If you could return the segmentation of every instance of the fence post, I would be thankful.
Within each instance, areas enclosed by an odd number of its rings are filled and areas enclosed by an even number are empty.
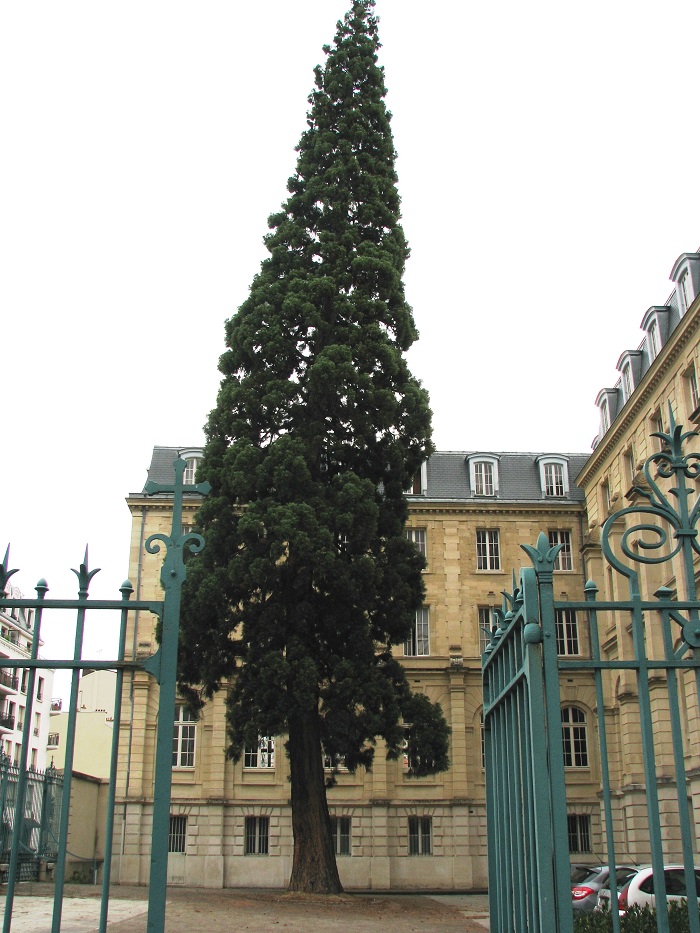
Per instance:
[[[555,559],[562,545],[550,547],[547,535],[539,534],[536,547],[522,546],[533,561],[539,597],[539,615],[542,638],[542,665],[544,685],[544,707],[547,736],[547,763],[552,826],[553,860],[557,923],[556,928],[559,933],[573,933],[573,917],[571,901],[571,874],[568,839],[565,775],[562,738],[561,708],[554,599],[553,594],[553,572]]]

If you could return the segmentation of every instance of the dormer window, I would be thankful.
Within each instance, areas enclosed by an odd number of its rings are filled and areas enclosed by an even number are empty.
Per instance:
[[[627,350],[620,357],[617,364],[617,368],[621,375],[620,383],[622,392],[622,404],[625,404],[631,397],[642,375],[642,350]]]
[[[179,457],[185,461],[186,465],[183,477],[183,485],[194,485],[196,481],[196,473],[202,458],[202,448],[196,448],[194,449],[179,450]]]
[[[657,323],[654,319],[651,323],[648,330],[648,348],[650,361],[654,360],[658,354],[660,348],[659,339],[659,332]]]
[[[569,494],[568,463],[566,457],[556,456],[545,456],[538,458],[542,496],[548,498],[563,498]]]
[[[498,457],[491,455],[476,454],[468,457],[470,480],[470,485],[472,496],[481,497],[489,497],[498,495],[499,480],[498,473]]]
[[[648,309],[643,318],[640,327],[646,332],[646,346],[649,364],[657,357],[668,337],[669,320],[669,306],[653,306]]]
[[[424,461],[414,475],[411,485],[405,492],[406,495],[427,495],[427,461]]]
[[[601,427],[600,432],[599,439],[603,437],[611,427],[614,422],[619,410],[622,406],[621,395],[621,388],[619,386],[612,388],[607,388],[601,389],[596,398],[595,403],[599,410],[600,414],[600,423]]]
[[[562,464],[556,463],[545,463],[544,468],[545,488],[544,492],[545,496],[550,496],[559,497],[564,496],[564,470]]]
[[[194,485],[195,483],[196,472],[199,464],[199,458],[190,458],[186,460],[186,467],[184,473],[184,485]]]
[[[679,282],[685,310],[687,311],[692,303],[693,299],[692,283],[689,272],[685,271],[681,277]]]
[[[494,494],[493,464],[487,461],[479,461],[474,464],[475,484],[474,490],[476,495],[485,495],[490,496]]]
[[[633,391],[633,384],[631,368],[630,364],[626,364],[622,371],[622,383],[624,399],[626,401],[629,399]]]
[[[700,289],[700,253],[684,253],[676,260],[670,276],[671,280],[676,284],[676,289],[680,314],[684,315],[690,308]]]

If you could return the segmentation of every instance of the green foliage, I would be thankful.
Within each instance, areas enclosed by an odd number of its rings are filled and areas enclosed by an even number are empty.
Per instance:
[[[620,920],[620,927],[621,933],[658,933],[656,911],[648,907],[632,906]],[[574,933],[608,933],[613,930],[611,914],[605,909],[588,914],[580,914],[574,911]],[[669,906],[669,924],[668,933],[690,933],[690,929],[687,905],[671,902]]]
[[[269,220],[266,257],[245,301],[226,325],[226,350],[220,361],[222,380],[216,406],[210,415],[200,477],[213,486],[199,513],[198,528],[207,540],[204,553],[189,562],[184,597],[180,678],[182,690],[195,687],[208,697],[235,673],[227,699],[231,754],[235,759],[255,736],[285,734],[291,721],[318,714],[324,750],[349,768],[371,767],[376,736],[384,737],[394,758],[401,752],[408,722],[409,758],[417,775],[447,768],[448,729],[439,706],[411,694],[404,671],[389,650],[408,638],[423,597],[422,558],[405,536],[407,509],[403,491],[432,449],[428,395],[409,371],[403,354],[418,336],[401,281],[408,249],[401,226],[390,118],[386,109],[383,70],[377,65],[378,35],[373,0],[355,0],[326,53],[325,67],[316,69],[307,127],[299,142],[296,172],[288,181],[289,198]]]

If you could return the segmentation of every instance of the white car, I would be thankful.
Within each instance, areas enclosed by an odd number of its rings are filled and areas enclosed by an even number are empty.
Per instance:
[[[637,905],[642,908],[648,906],[652,908],[656,907],[655,881],[652,866],[641,866],[628,882],[618,891],[618,907],[620,916],[623,916],[630,907]],[[664,878],[667,901],[671,903],[678,902],[687,898],[687,889],[683,864],[673,864],[664,867]],[[609,889],[600,889],[598,899],[598,908],[610,908],[611,895]],[[695,868],[694,872],[695,876],[695,894],[700,905],[700,869]]]

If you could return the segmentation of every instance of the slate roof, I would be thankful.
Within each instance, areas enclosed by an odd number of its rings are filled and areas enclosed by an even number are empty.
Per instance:
[[[561,454],[548,451],[543,453],[487,452],[491,456],[498,457],[499,491],[498,497],[483,497],[488,501],[525,502],[542,502],[542,495],[537,458],[548,454],[567,457],[570,489],[567,497],[553,501],[572,501],[579,502],[584,500],[584,491],[575,485],[575,480],[583,468],[590,455],[585,453]],[[410,497],[420,501],[431,500],[435,501],[472,499],[469,479],[468,456],[486,451],[438,451],[428,460],[427,475],[427,495]],[[157,447],[153,451],[152,459],[148,472],[148,479],[163,484],[172,484],[174,480],[173,461],[181,450],[193,450],[191,447]]]

